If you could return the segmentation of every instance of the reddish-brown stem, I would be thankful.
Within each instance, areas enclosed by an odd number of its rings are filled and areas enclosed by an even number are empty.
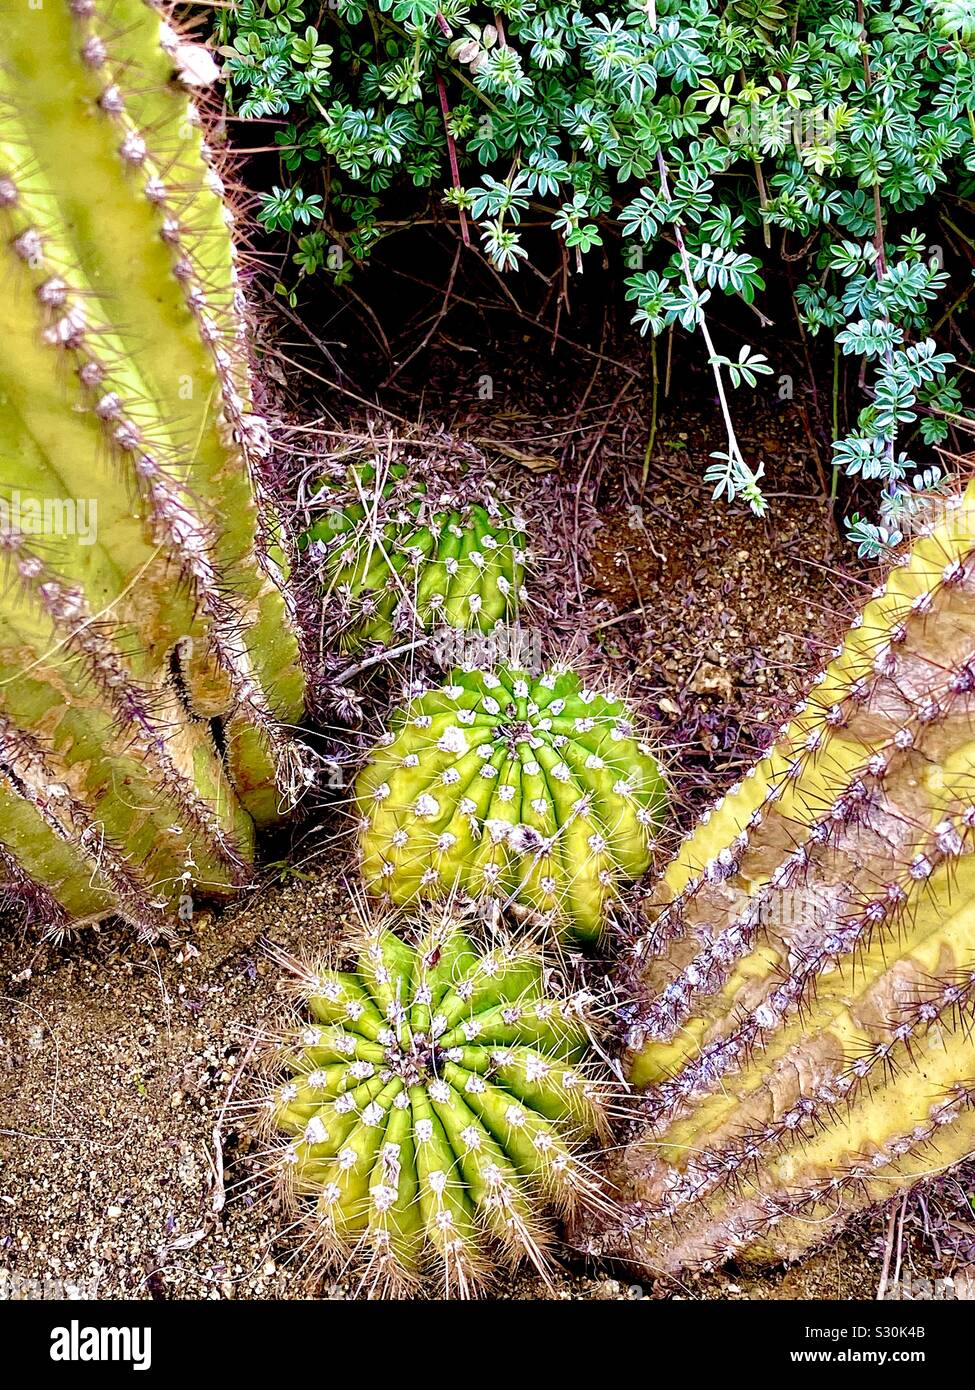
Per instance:
[[[450,111],[445,84],[442,75],[438,71],[436,78],[439,98],[444,125],[453,188],[459,192],[461,187],[456,147],[449,125]],[[465,208],[459,206],[458,210],[462,239],[465,247],[471,247]]]

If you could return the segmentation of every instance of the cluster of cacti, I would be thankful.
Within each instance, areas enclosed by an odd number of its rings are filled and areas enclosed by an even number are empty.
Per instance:
[[[351,650],[371,641],[386,646],[404,635],[440,626],[488,633],[499,624],[516,618],[526,599],[524,581],[526,553],[523,521],[487,492],[480,502],[462,495],[468,488],[444,488],[432,476],[429,482],[405,464],[377,457],[352,465],[324,484],[314,503],[324,509],[301,540],[320,556],[330,602],[329,611],[337,624],[342,645]]]
[[[628,1215],[592,1245],[669,1274],[687,1266],[793,1258],[835,1233],[852,1211],[897,1193],[975,1151],[975,574],[971,512],[974,490],[934,533],[920,540],[871,600],[777,744],[688,837],[658,888],[652,926],[634,949],[635,1000],[629,1017],[628,1076],[641,1089],[642,1129],[615,1166]]]
[[[180,893],[226,893],[248,878],[254,823],[272,819],[304,779],[294,746],[281,728],[301,717],[304,689],[291,616],[280,580],[284,561],[276,522],[262,494],[260,466],[269,439],[252,403],[246,324],[225,192],[186,89],[217,73],[208,55],[181,40],[143,0],[49,0],[5,6],[0,31],[0,335],[0,543],[6,570],[0,609],[0,840],[7,879],[22,899],[53,925],[117,911],[149,932],[163,925]]]
[[[448,905],[411,943],[381,923],[368,927],[353,967],[298,968],[298,992],[314,1020],[291,1028],[275,1054],[289,1072],[264,1114],[292,1137],[279,1162],[289,1193],[314,1198],[314,1232],[329,1256],[360,1261],[368,1289],[392,1292],[435,1270],[447,1292],[476,1292],[494,1250],[547,1268],[540,1200],[591,1226],[587,1243],[662,1273],[722,1261],[793,1257],[833,1233],[851,1212],[973,1152],[975,1136],[975,557],[965,504],[892,572],[772,749],[684,843],[657,890],[628,962],[627,1061],[643,1128],[613,1164],[626,1208],[612,1208],[573,1146],[605,1131],[604,1110],[587,1068],[592,999],[565,991],[529,945],[476,946],[452,916],[456,899],[489,899],[500,911],[595,939],[623,885],[643,876],[666,808],[663,775],[621,698],[584,686],[572,670],[457,669],[441,687],[413,687],[355,784],[362,871],[369,892],[394,905],[442,898]],[[51,0],[6,8],[0,38],[0,463],[0,545],[7,574],[0,606],[0,864],[4,893],[53,929],[115,913],[155,934],[185,893],[228,894],[249,878],[254,830],[292,802],[308,775],[285,728],[300,719],[304,693],[280,531],[261,479],[268,433],[253,404],[243,299],[223,186],[185,87],[206,83],[214,67],[141,0]],[[493,632],[519,615],[527,553],[521,520],[496,499],[376,454],[324,483],[304,545],[318,550],[343,645],[387,647],[419,631]],[[494,30],[467,34],[454,56],[475,68]]]
[[[489,950],[476,944],[448,909],[420,924],[412,945],[379,922],[367,926],[352,969],[292,966],[302,1014],[274,1043],[273,1061],[288,1077],[274,1085],[262,1111],[272,1127],[293,1137],[272,1161],[287,1200],[311,1201],[308,1240],[335,1270],[357,1267],[364,1290],[379,1295],[404,1292],[422,1275],[435,1278],[445,1293],[464,1297],[477,1293],[498,1257],[509,1265],[528,1258],[544,1276],[551,1230],[540,1214],[547,1204],[564,1215],[608,1205],[577,1150],[580,1141],[606,1132],[603,1083],[595,1081],[587,1057],[594,1000],[586,991],[570,991],[526,941],[497,940]]]
[[[664,813],[665,789],[660,769],[648,746],[640,740],[624,702],[612,694],[583,688],[576,672],[555,665],[540,676],[501,667],[494,671],[455,670],[445,686],[421,689],[390,719],[390,727],[355,784],[363,875],[369,891],[397,904],[459,892],[534,909],[585,939],[599,936],[609,903],[620,883],[641,877],[649,865],[651,841]]]

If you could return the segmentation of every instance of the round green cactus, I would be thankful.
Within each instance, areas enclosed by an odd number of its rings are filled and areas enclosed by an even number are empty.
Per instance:
[[[588,1060],[593,999],[588,992],[571,992],[528,944],[503,941],[482,952],[446,909],[421,927],[410,944],[380,922],[366,926],[353,969],[341,970],[330,961],[312,969],[291,961],[302,1018],[287,1029],[275,1054],[288,1076],[275,1084],[262,1113],[291,1138],[276,1159],[287,1205],[311,1200],[309,1243],[337,1268],[358,1267],[364,1291],[384,1295],[406,1292],[423,1276],[433,1277],[446,1294],[465,1297],[477,1292],[494,1262],[513,1264],[528,1257],[544,1275],[553,1228],[539,1214],[547,1204],[564,1216],[612,1206],[576,1152],[579,1142],[606,1133],[602,1089]]]
[[[523,583],[526,555],[523,522],[494,498],[474,502],[457,492],[434,489],[400,463],[377,462],[351,467],[341,479],[327,482],[316,500],[327,508],[303,536],[304,548],[320,553],[325,579],[346,649],[357,649],[368,641],[388,645],[404,633],[441,626],[464,631],[490,632],[497,624],[514,619],[526,597]]]
[[[649,866],[651,842],[665,812],[665,787],[660,768],[647,745],[638,739],[625,704],[614,696],[582,688],[578,674],[558,665],[539,676],[501,667],[496,672],[455,670],[446,686],[423,690],[391,718],[390,727],[356,782],[355,799],[360,818],[362,871],[369,891],[397,904],[462,891],[473,897],[490,896],[539,911],[580,937],[597,937],[616,885],[640,877]]]

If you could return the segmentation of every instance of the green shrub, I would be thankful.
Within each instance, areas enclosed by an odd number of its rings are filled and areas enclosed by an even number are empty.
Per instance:
[[[527,0],[501,0],[493,11],[456,0],[337,0],[335,8],[297,0],[244,0],[217,21],[233,99],[243,116],[281,116],[282,185],[262,199],[262,223],[295,234],[298,277],[323,272],[346,278],[382,238],[415,220],[400,216],[404,186],[448,210],[465,232],[470,218],[489,258],[503,271],[514,271],[527,257],[522,221],[548,220],[569,264],[580,270],[593,249],[619,241],[636,327],[655,336],[674,323],[703,334],[729,436],[706,473],[716,496],[741,497],[762,512],[761,471],[747,464],[734,434],[728,391],[771,369],[747,344],[731,359],[716,351],[707,326],[708,302],[716,292],[751,302],[763,291],[763,243],[807,258],[811,275],[796,297],[806,329],[836,331],[838,348],[867,362],[870,400],[849,437],[836,441],[835,468],[882,484],[880,527],[853,518],[853,536],[866,554],[897,540],[917,493],[940,485],[941,473],[910,454],[914,434],[922,447],[941,443],[963,408],[951,357],[937,349],[929,328],[932,302],[947,282],[940,252],[911,228],[941,189],[969,195],[975,182],[975,0],[679,0],[569,5]],[[891,217],[907,232],[888,238]]]

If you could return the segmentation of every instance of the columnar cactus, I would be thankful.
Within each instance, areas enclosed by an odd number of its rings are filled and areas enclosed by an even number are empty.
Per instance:
[[[665,792],[661,771],[647,744],[639,739],[625,704],[614,695],[583,688],[577,674],[559,665],[538,676],[501,667],[496,671],[455,670],[446,686],[421,690],[390,720],[390,727],[356,782],[355,801],[360,820],[362,873],[369,891],[395,904],[461,892],[523,905],[555,920],[580,937],[597,937],[618,884],[640,877],[649,865],[651,839],[663,816]]]
[[[645,1127],[617,1164],[628,1217],[596,1245],[668,1274],[687,1266],[792,1258],[834,1233],[854,1210],[892,1195],[975,1151],[975,536],[972,491],[935,531],[922,539],[875,594],[775,746],[687,838],[659,887],[651,927],[636,943],[632,961],[636,997],[629,1021],[628,1075],[640,1092]]]
[[[339,477],[325,482],[315,502],[326,509],[303,536],[303,542],[321,553],[325,580],[343,646],[355,650],[369,641],[388,646],[399,636],[440,626],[486,633],[517,616],[526,598],[524,580],[526,553],[523,523],[510,509],[487,494],[480,502],[461,495],[457,488],[445,489],[415,473],[403,463],[378,458],[350,467]]]
[[[0,545],[6,560],[0,621],[0,840],[18,892],[52,922],[121,912],[147,930],[157,930],[185,890],[227,893],[247,878],[254,822],[273,818],[303,780],[294,747],[280,727],[301,717],[303,686],[291,616],[282,591],[277,527],[262,495],[260,466],[268,435],[252,404],[245,315],[223,186],[186,89],[216,75],[209,55],[179,38],[143,0],[49,0],[5,6],[0,34],[0,337]]]
[[[577,1150],[580,1141],[606,1134],[603,1088],[587,1059],[594,1002],[589,993],[569,990],[529,945],[501,940],[488,950],[478,947],[448,909],[420,924],[413,945],[381,922],[367,926],[352,969],[291,963],[303,1014],[277,1040],[272,1057],[288,1078],[275,1083],[261,1111],[270,1128],[292,1136],[285,1147],[271,1150],[286,1201],[308,1207],[308,1241],[335,1269],[357,1268],[366,1292],[399,1295],[427,1276],[447,1295],[466,1297],[478,1293],[494,1263],[527,1260],[546,1275],[551,1230],[541,1214],[547,1204],[563,1215],[610,1206]]]

